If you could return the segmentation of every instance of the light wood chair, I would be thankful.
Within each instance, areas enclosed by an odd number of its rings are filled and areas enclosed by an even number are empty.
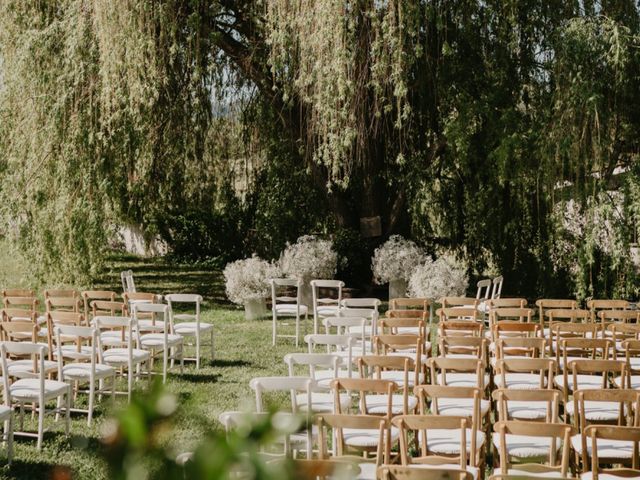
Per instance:
[[[199,369],[202,352],[202,347],[206,346],[205,341],[207,336],[209,339],[211,360],[214,361],[214,327],[211,323],[203,322],[200,317],[201,305],[203,301],[202,296],[195,294],[169,294],[164,296],[170,310],[171,333],[179,335],[183,337],[185,346],[190,344],[187,342],[192,338],[195,342],[195,357],[184,357],[184,361],[195,361],[196,365],[196,369]],[[192,305],[192,312],[176,312],[175,308],[177,304],[184,305]]]
[[[571,437],[574,431],[570,425],[558,423],[548,423],[517,421],[501,421],[494,425],[493,443],[499,453],[500,469],[493,470],[495,474],[505,474],[526,477],[545,477],[550,478],[558,475],[565,478],[570,476]],[[524,461],[523,463],[512,464],[513,460]],[[562,452],[558,463],[558,452],[561,448]],[[545,464],[535,462],[544,458]]]
[[[592,425],[587,427],[585,431],[585,435],[589,440],[591,456],[591,471],[582,473],[581,479],[586,480],[598,480],[602,474],[602,478],[640,478],[640,472],[639,457],[640,427]],[[618,450],[625,450],[625,457],[631,452],[631,468],[618,468],[600,469],[600,462],[599,451],[612,448]]]
[[[435,358],[430,358],[428,363],[430,371],[430,382],[434,385],[468,387],[479,388],[482,392],[489,384],[490,380],[489,376],[485,371],[485,364],[481,360],[460,358],[451,358],[437,357]]]
[[[579,433],[572,437],[572,445],[577,457],[577,461],[582,461],[582,467],[585,471],[592,464],[588,461],[593,454],[590,425],[594,423],[601,427],[603,424],[616,425],[621,427],[630,426],[638,427],[640,407],[640,391],[609,389],[607,390],[578,390],[574,396],[575,407],[577,414],[575,423],[579,428]],[[633,446],[628,443],[611,440],[597,443],[597,460],[607,463],[627,463],[633,458]],[[590,411],[601,413],[596,421],[588,419]]]
[[[413,387],[420,383],[421,376],[418,367],[412,358],[386,355],[370,355],[358,357],[359,379],[389,380],[395,383],[402,394],[392,394],[392,415],[415,413],[419,401],[413,396]],[[372,413],[378,413],[380,412],[368,410]]]
[[[602,403],[608,395],[615,399],[619,392],[628,391],[630,395],[638,392],[634,390],[627,390],[628,376],[626,362],[611,360],[577,360],[570,363],[571,375],[566,377],[570,381],[563,390],[565,397],[565,419],[568,423],[572,417],[574,425],[579,426],[581,432],[588,422],[606,423],[619,421],[621,416],[620,401],[614,400],[608,400],[609,403]],[[624,383],[622,389],[618,389],[609,376],[619,376],[627,379]],[[601,397],[591,398],[589,392],[601,392]],[[568,402],[568,391],[573,391],[573,402]]]
[[[342,392],[347,393],[353,392],[357,400],[357,406],[354,412],[360,415],[376,415],[390,420],[397,412],[404,413],[404,399],[403,395],[394,395],[400,389],[396,382],[388,380],[344,378],[346,379],[336,379],[331,382],[331,387],[334,394],[335,414],[352,413],[348,411],[343,411],[339,400]]]
[[[543,358],[506,358],[498,361],[496,367],[496,374],[494,380],[497,387],[502,388],[518,390],[532,390],[548,388],[552,388],[556,367],[556,363],[553,359]]]
[[[614,310],[625,310],[629,308],[629,303],[627,300],[615,299],[592,299],[587,302],[587,309],[589,309],[591,313],[592,319],[595,322],[599,312],[601,311]]]
[[[430,310],[431,302],[428,298],[394,298],[389,301],[389,311],[406,310],[414,310],[421,311],[428,315]]]
[[[419,400],[420,410],[420,414],[424,415],[429,414],[435,415],[464,417],[468,419],[470,425],[475,425],[477,430],[482,430],[489,421],[489,416],[491,409],[490,401],[483,398],[483,393],[479,388],[469,387],[457,387],[433,385],[419,385],[414,388],[414,394]]]
[[[94,301],[107,301],[114,302],[116,298],[116,292],[112,291],[98,290],[86,290],[81,292],[81,296],[83,303],[85,318],[89,324],[93,318],[93,314],[91,304]]]
[[[520,390],[504,389],[500,388],[492,391],[492,397],[496,404],[497,417],[498,421],[509,421],[513,420],[522,421],[537,421],[549,423],[557,423],[560,421],[559,416],[559,412],[563,397],[560,391],[547,388],[526,390]]]
[[[486,442],[484,433],[478,430],[468,418],[460,416],[424,415],[402,415],[393,419],[392,423],[400,432],[400,451],[401,463],[405,466],[419,464],[423,466],[437,466],[449,468],[459,467],[464,470],[471,470],[476,477],[484,462],[483,449]],[[409,439],[409,433],[412,433],[419,456],[413,457],[409,455],[410,446]]]
[[[308,317],[308,307],[302,303],[301,294],[302,282],[295,279],[271,279],[269,282],[271,287],[272,305],[272,345],[275,346],[277,337],[290,338],[294,338],[296,347],[298,346],[300,335],[300,320],[303,315],[306,321]],[[295,321],[295,335],[277,335],[277,322],[280,317],[293,317]],[[287,293],[289,289],[294,289],[296,293],[294,297]]]
[[[488,343],[486,339],[479,337],[446,336],[438,338],[438,348],[439,356],[449,358],[472,358],[486,362],[487,358]]]
[[[329,458],[335,461],[348,461],[356,463],[361,472],[358,478],[374,478],[376,469],[383,464],[389,463],[391,455],[391,447],[397,443],[400,434],[396,428],[391,428],[390,421],[380,416],[343,414],[323,414],[316,416],[315,422],[319,437],[320,457],[324,459]]]
[[[540,324],[544,327],[544,325],[549,322],[546,319],[548,311],[554,309],[568,309],[572,310],[578,308],[578,301],[571,299],[540,299],[535,302],[536,307],[538,307],[538,315]]]

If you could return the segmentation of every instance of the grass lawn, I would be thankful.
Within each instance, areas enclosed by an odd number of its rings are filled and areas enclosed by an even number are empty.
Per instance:
[[[257,376],[282,375],[287,374],[283,359],[285,354],[296,350],[291,339],[281,339],[277,347],[271,347],[271,319],[246,322],[242,310],[224,303],[224,288],[220,271],[170,265],[160,261],[139,260],[134,257],[115,257],[97,287],[121,291],[119,271],[130,268],[134,271],[137,289],[163,294],[173,292],[197,292],[205,297],[202,319],[215,325],[215,360],[211,362],[209,356],[198,371],[192,362],[186,364],[184,373],[180,375],[177,369],[168,377],[167,388],[179,398],[180,409],[176,418],[175,430],[169,440],[178,452],[190,449],[209,428],[221,428],[217,421],[219,413],[253,403],[253,394],[248,385],[250,379]],[[54,427],[45,437],[43,449],[40,453],[35,448],[35,439],[16,438],[14,464],[10,467],[0,467],[0,478],[68,478],[69,468],[74,479],[98,479],[107,478],[105,466],[99,457],[101,426],[107,417],[110,408],[109,401],[104,400],[98,406],[92,427],[86,426],[86,415],[72,414],[71,438],[67,439],[62,432],[61,424],[55,425],[52,417],[47,419],[47,425]],[[126,405],[125,397],[117,397],[116,407]],[[26,427],[35,429],[35,422],[29,420]],[[147,382],[140,382],[142,388]]]

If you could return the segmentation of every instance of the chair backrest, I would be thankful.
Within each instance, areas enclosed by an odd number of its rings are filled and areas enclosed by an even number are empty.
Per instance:
[[[169,307],[169,315],[171,330],[173,333],[176,320],[195,321],[198,327],[200,323],[200,315],[201,305],[203,301],[203,296],[196,294],[169,294],[164,296],[165,299]],[[185,304],[193,304],[194,306],[193,313],[176,313],[174,310],[174,304],[178,303]]]
[[[381,318],[378,322],[378,334],[400,334],[403,328],[409,328],[416,329],[419,335],[425,339],[425,342],[429,340],[429,330],[427,330],[426,321],[422,316],[416,317],[399,317]]]
[[[580,389],[579,379],[581,374],[594,375],[602,375],[602,389],[609,389],[609,381],[608,374],[618,374],[622,380],[621,386],[625,389],[629,384],[629,375],[626,361],[612,360],[572,360],[565,369],[565,392],[569,391],[569,388],[567,379],[570,371],[573,381],[573,390],[575,391]]]
[[[203,302],[203,297],[198,294],[183,294],[177,293],[179,294],[168,294],[164,296],[165,300],[170,303],[193,303],[198,304]]]
[[[2,311],[2,322],[11,322],[16,320],[23,321],[27,320],[34,323],[36,322],[36,313],[34,310],[21,308],[4,308]]]
[[[92,321],[93,326],[100,332],[103,330],[116,330],[121,332],[121,336],[119,342],[112,342],[117,343],[121,346],[128,349],[131,354],[134,347],[134,339],[133,330],[135,326],[135,319],[131,317],[120,316],[96,315]]]
[[[481,301],[473,297],[459,297],[447,296],[440,299],[439,302],[442,306],[442,308],[461,307],[467,306],[471,308],[477,308]]]
[[[467,417],[470,425],[474,425],[478,430],[481,426],[482,421],[481,408],[481,401],[483,393],[479,388],[475,387],[443,386],[444,385],[419,385],[414,388],[414,395],[419,399],[420,412],[423,416],[429,411],[435,415],[440,415],[440,399],[465,399],[473,401],[472,405],[471,414]]]
[[[330,414],[321,414],[316,417],[316,422],[319,438],[320,457],[327,458],[328,454],[328,447],[331,442],[333,449],[333,458],[345,457],[349,452],[349,446],[345,440],[344,432],[346,428],[351,432],[360,430],[367,431],[378,430],[379,434],[376,453],[376,463],[380,465],[384,463],[388,463],[390,452],[385,448],[387,436],[389,434],[390,422],[383,417],[372,415]],[[333,437],[330,442],[327,433],[328,429],[333,431]]]
[[[386,407],[386,414],[381,415],[389,420],[393,414],[393,393],[399,389],[398,384],[393,381],[381,379],[343,378],[337,378],[330,383],[335,396],[334,404],[335,414],[348,413],[341,411],[341,407],[340,396],[341,392],[357,392],[358,396],[358,413],[362,415],[368,415],[367,394],[383,395],[387,396]]]
[[[421,310],[428,314],[431,303],[430,299],[424,298],[394,298],[389,301],[390,310]]]
[[[56,352],[59,366],[59,378],[62,378],[62,367],[65,359],[69,359],[75,361],[85,361],[89,360],[95,373],[95,365],[99,355],[99,340],[98,331],[95,327],[60,325],[54,328],[54,333],[53,337],[56,340],[54,348]],[[76,349],[64,349],[63,345],[71,340],[75,340]]]
[[[127,304],[123,302],[98,300],[94,300],[90,302],[91,312],[91,316],[94,317],[99,315],[114,316],[128,316],[128,311]]]
[[[342,359],[339,355],[316,353],[289,353],[284,356],[284,361],[288,368],[289,376],[300,376],[296,374],[295,367],[299,365],[304,366],[308,368],[308,376],[314,380],[317,380],[316,375],[318,366],[322,370],[331,370],[334,374],[335,379],[338,375],[339,368],[342,363]]]
[[[598,330],[598,326],[593,323],[552,322],[550,325],[550,334],[551,346],[556,349],[560,348],[561,342],[563,339],[572,338],[596,338]]]
[[[132,302],[141,303],[145,302],[150,303],[156,303],[159,297],[157,294],[149,292],[123,292],[122,297],[124,302],[129,304]]]
[[[35,291],[30,289],[25,289],[16,288],[12,289],[2,289],[2,298],[11,297],[35,297]]]
[[[569,472],[569,466],[571,447],[571,439],[574,429],[569,425],[558,423],[546,423],[522,421],[504,421],[494,424],[494,431],[498,432],[498,439],[501,472],[508,472],[510,468],[508,449],[508,442],[511,435],[515,436],[514,441],[519,441],[523,436],[528,437],[538,437],[551,439],[549,446],[549,467],[554,468],[559,472],[562,477],[567,477]],[[557,464],[557,450],[560,442],[562,442],[562,452],[560,464]]]
[[[252,379],[249,384],[250,388],[255,392],[256,408],[256,412],[264,412],[265,408],[263,396],[264,392],[290,392],[291,398],[291,413],[298,413],[298,407],[296,397],[298,392],[303,392],[307,394],[307,405],[311,405],[311,393],[316,387],[315,381],[312,378],[304,376],[291,376],[287,377],[257,377]]]
[[[491,293],[492,279],[484,279],[477,282],[477,286],[476,299],[485,299],[483,300],[489,299]]]
[[[269,283],[271,287],[272,299],[272,308],[275,312],[276,304],[289,304],[293,303],[299,306],[301,302],[301,289],[302,283],[299,279],[283,278],[277,279],[270,279]],[[289,289],[295,289],[295,296],[287,295]],[[285,290],[283,294],[277,293],[282,290]]]
[[[486,339],[481,337],[461,336],[450,336],[446,337],[439,337],[438,342],[439,354],[444,357],[462,354],[469,356],[474,356],[480,360],[486,361],[488,344]]]
[[[621,342],[625,340],[635,340],[640,339],[640,324],[612,323],[607,326],[607,330],[611,332],[612,338],[616,343]]]
[[[60,311],[75,312],[79,312],[81,307],[81,300],[77,297],[50,297],[45,300],[45,307],[46,311],[51,311],[55,310]]]
[[[542,327],[536,323],[529,323],[507,320],[494,322],[491,328],[492,338],[495,343],[501,338],[526,337],[530,338],[541,337],[542,335]]]
[[[526,298],[501,298],[497,299],[488,299],[485,303],[489,310],[499,308],[526,308],[527,302]]]
[[[136,288],[135,284],[132,270],[127,270],[120,273],[123,291],[123,292],[127,292],[131,293],[136,292]]]
[[[9,341],[0,343],[0,353],[2,365],[5,401],[5,405],[11,405],[9,382],[10,377],[15,376],[16,372],[10,373],[9,366],[9,356],[30,357],[33,361],[33,365],[32,369],[26,368],[19,371],[19,378],[30,378],[39,380],[40,405],[43,409],[45,374],[44,363],[45,357],[48,353],[48,348],[41,344],[29,342],[14,342]]]
[[[575,323],[589,323],[591,319],[591,314],[588,310],[580,309],[551,309],[546,311],[546,314],[549,320],[549,323],[559,322],[561,321]]]
[[[483,322],[471,322],[463,320],[461,321],[444,321],[440,321],[438,327],[438,334],[441,336],[481,336],[484,328]]]
[[[393,418],[392,423],[399,431],[400,452],[402,465],[421,464],[440,464],[445,463],[447,458],[449,464],[457,462],[462,470],[467,467],[467,452],[472,466],[476,464],[477,448],[476,429],[467,418],[458,416],[430,415],[400,415]],[[458,457],[442,457],[431,452],[428,447],[430,430],[441,430],[459,431],[460,444]],[[419,456],[413,457],[408,454],[410,449],[409,436],[410,432],[415,432],[414,437],[418,444]],[[468,453],[467,436],[470,432],[471,447]],[[471,427],[471,432],[466,431]]]
[[[444,321],[477,321],[478,311],[476,308],[453,307],[455,308],[442,308],[437,311],[441,322]]]
[[[76,299],[80,297],[79,291],[72,289],[44,289],[44,296],[45,300],[52,298],[76,298]]]
[[[0,330],[2,334],[1,336],[4,341],[22,341],[37,342],[38,333],[40,329],[38,325],[32,321],[17,320],[9,322],[0,322]]]
[[[513,307],[501,307],[490,310],[490,320],[493,322],[508,320],[517,320],[517,321],[530,323],[532,319],[534,313],[533,309]]]
[[[479,388],[483,390],[485,386],[484,374],[485,364],[483,361],[475,359],[435,357],[429,359],[428,363],[431,373],[431,383],[441,385],[447,385],[447,372],[451,373],[455,372],[472,373],[476,374],[476,383],[475,387]]]
[[[351,362],[351,354],[353,345],[356,340],[353,335],[309,334],[304,337],[305,342],[308,344],[308,353],[316,353],[315,348],[321,346],[325,347],[326,353],[330,354],[336,352],[349,352],[348,359]]]
[[[381,334],[374,337],[373,342],[375,352],[380,355],[387,355],[391,353],[400,353],[405,354],[410,357],[416,358],[416,362],[419,363],[423,348],[424,340],[420,335],[410,334],[405,334],[389,335],[387,334],[383,335]]]
[[[503,286],[504,279],[503,276],[498,276],[493,279],[493,284],[492,288],[491,297],[492,299],[496,299],[500,298]]]
[[[521,405],[525,405],[529,402],[535,402],[539,404],[545,402],[547,406],[545,421],[548,423],[559,423],[559,407],[562,400],[562,392],[549,388],[524,390],[500,388],[492,392],[492,397],[495,402],[499,421],[506,421],[510,420],[508,405],[509,402],[516,402]]]
[[[5,308],[18,308],[29,309],[35,311],[39,302],[35,296],[8,296],[3,298],[3,304]]]
[[[543,358],[504,358],[497,361],[496,373],[502,377],[502,386],[508,385],[506,377],[508,373],[538,373],[539,377],[539,389],[548,388],[552,388],[553,384],[554,376],[556,369],[556,363],[553,359]]]
[[[541,358],[545,356],[546,345],[546,341],[544,338],[536,337],[499,337],[495,342],[495,351],[497,359],[504,359],[510,357],[518,357]]]
[[[163,333],[166,339],[170,329],[169,318],[169,306],[165,304],[155,303],[135,303],[132,308],[133,317],[138,321],[141,314],[151,314],[152,325],[161,324]],[[140,324],[137,330],[140,334]]]
[[[592,312],[592,316],[594,320],[598,312],[602,310],[625,310],[629,308],[629,303],[627,300],[617,299],[592,299],[587,302],[587,308]]]
[[[100,290],[86,290],[81,292],[81,297],[83,301],[84,307],[84,314],[88,320],[91,313],[90,305],[92,301],[96,300],[103,301],[115,301],[116,297],[116,292],[112,291]]]
[[[559,340],[558,348],[556,350],[559,365],[562,357],[563,365],[567,364],[568,358],[581,358],[595,360],[600,359],[604,360],[615,359],[616,353],[615,345],[612,340],[599,338],[567,338]]]
[[[321,280],[317,279],[310,282],[312,292],[313,304],[315,309],[320,305],[335,305],[339,306],[342,299],[342,290],[345,286],[344,282],[337,280]],[[327,290],[335,290],[335,296],[329,296],[321,297],[320,294],[321,293],[320,289]]]
[[[363,379],[370,379],[383,380],[386,372],[390,372],[394,371],[402,374],[402,381],[398,383],[398,387],[403,390],[404,403],[403,401],[404,412],[408,412],[408,400],[409,386],[419,384],[419,378],[420,372],[417,367],[419,365],[411,358],[399,356],[387,355],[365,355],[358,358],[359,377]]]
[[[585,428],[584,434],[590,441],[592,454],[591,463],[592,479],[598,480],[600,474],[608,475],[612,477],[625,478],[636,478],[640,477],[639,453],[640,435],[640,427],[615,426],[601,425],[591,425]],[[600,469],[598,453],[598,440],[605,440],[629,442],[633,444],[632,450],[631,469],[622,468],[606,469]]]

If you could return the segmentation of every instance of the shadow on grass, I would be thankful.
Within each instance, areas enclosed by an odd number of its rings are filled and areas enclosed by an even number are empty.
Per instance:
[[[0,474],[2,478],[13,479],[70,479],[74,477],[70,467],[61,465],[55,465],[43,462],[35,461],[25,461],[15,459],[10,467],[6,467],[0,470]]]
[[[187,382],[196,383],[217,383],[219,378],[220,378],[220,374],[198,374],[187,373],[180,375],[180,379]]]
[[[213,361],[208,361],[205,366],[210,367],[219,367],[223,368],[232,367],[253,367],[254,363],[243,360],[237,359],[233,360],[223,359],[218,359]]]

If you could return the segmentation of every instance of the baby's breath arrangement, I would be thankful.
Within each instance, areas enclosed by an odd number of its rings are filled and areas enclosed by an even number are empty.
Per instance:
[[[399,235],[393,235],[383,245],[376,249],[372,258],[372,268],[376,284],[382,284],[397,280],[403,280],[408,281],[414,269],[420,264],[428,258],[422,249],[412,241],[406,239]]]
[[[409,280],[409,290],[410,296],[422,298],[438,299],[445,296],[463,296],[468,286],[468,277],[465,269],[452,255],[443,255],[434,261],[431,257],[427,257],[425,261],[414,270]]]
[[[333,242],[329,240],[322,240],[312,235],[300,236],[295,244],[287,244],[287,246],[281,255],[279,265],[282,272],[286,277],[297,278],[303,281],[311,279],[329,279],[335,277],[337,266],[337,254],[333,247]]]
[[[249,258],[232,262],[227,264],[223,272],[225,280],[226,293],[230,301],[237,304],[244,305],[248,300],[267,298],[270,294],[268,280],[272,278],[276,278],[280,276],[280,271],[276,264],[266,261],[255,255]]]

